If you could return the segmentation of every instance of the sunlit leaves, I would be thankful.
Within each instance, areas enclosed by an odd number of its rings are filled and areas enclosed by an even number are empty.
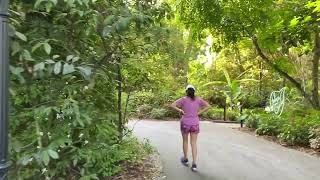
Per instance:
[[[319,14],[320,10],[320,1],[318,0],[317,0],[313,2],[311,1],[309,1],[305,6],[310,9],[313,8],[314,8],[313,11],[314,12],[318,12]]]
[[[291,28],[295,28],[298,24],[299,23],[300,17],[296,17],[290,21],[290,26]]]

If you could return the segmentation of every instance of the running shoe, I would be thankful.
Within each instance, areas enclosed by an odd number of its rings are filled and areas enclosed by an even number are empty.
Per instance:
[[[181,163],[185,166],[188,166],[188,162],[189,163],[187,158],[182,157],[181,159]]]
[[[196,164],[192,164],[191,170],[194,172],[197,172],[197,165]]]

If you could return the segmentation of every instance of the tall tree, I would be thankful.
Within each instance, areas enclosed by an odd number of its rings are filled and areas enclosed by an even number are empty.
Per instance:
[[[319,61],[318,56],[318,36],[319,28],[317,20],[317,14],[309,7],[305,6],[309,1],[297,1],[293,0],[289,1],[259,0],[232,0],[228,1],[200,0],[182,0],[180,4],[180,11],[183,22],[193,28],[194,31],[199,32],[205,29],[210,29],[212,33],[220,37],[224,45],[241,41],[243,39],[250,38],[255,49],[260,57],[268,66],[272,68],[291,83],[314,108],[319,109],[320,107],[319,103],[318,72]],[[312,80],[313,88],[309,91],[304,89],[298,77],[295,77],[290,68],[280,65],[293,63],[287,55],[282,53],[283,48],[289,49],[293,47],[297,47],[300,44],[304,45],[307,41],[312,43],[313,38],[313,50],[314,54],[312,70],[313,77]]]

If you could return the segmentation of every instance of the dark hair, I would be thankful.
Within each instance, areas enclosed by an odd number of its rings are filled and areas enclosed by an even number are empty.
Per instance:
[[[188,88],[186,91],[188,97],[189,97],[193,100],[195,100],[195,90],[192,88]]]

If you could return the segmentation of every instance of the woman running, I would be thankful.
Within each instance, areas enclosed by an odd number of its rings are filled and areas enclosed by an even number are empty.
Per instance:
[[[183,141],[183,151],[184,155],[181,159],[181,163],[186,166],[188,166],[188,137],[190,133],[190,142],[192,150],[192,156],[193,160],[191,168],[192,171],[197,171],[197,138],[199,131],[199,115],[208,110],[210,106],[207,102],[200,98],[195,96],[195,90],[194,86],[190,85],[189,84],[186,88],[186,92],[187,96],[181,98],[174,102],[171,106],[182,114],[182,117],[180,123],[180,127],[182,135]]]

